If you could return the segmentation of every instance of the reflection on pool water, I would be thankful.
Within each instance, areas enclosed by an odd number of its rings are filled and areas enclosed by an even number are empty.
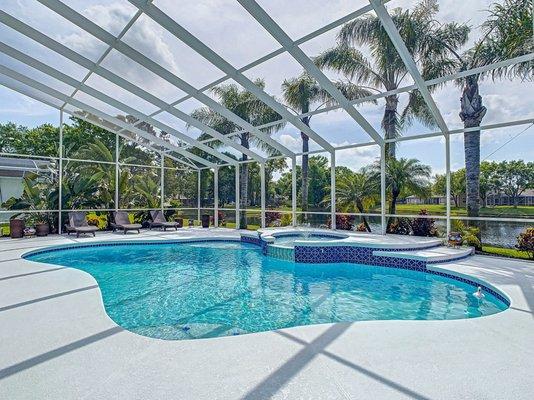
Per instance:
[[[215,337],[265,331],[302,325],[369,320],[437,320],[471,318],[493,314],[506,309],[507,305],[487,292],[481,301],[472,295],[477,288],[455,280],[421,272],[355,264],[298,264],[264,256],[257,246],[236,242],[199,242],[197,243],[135,244],[67,249],[29,255],[28,260],[73,267],[90,273],[98,282],[106,311],[116,323],[133,332],[150,337],[168,339],[186,339]]]

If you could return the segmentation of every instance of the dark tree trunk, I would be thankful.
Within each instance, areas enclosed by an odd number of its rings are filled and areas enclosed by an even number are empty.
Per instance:
[[[386,105],[382,122],[382,126],[385,134],[385,139],[392,139],[396,137],[397,131],[397,119],[398,95],[386,96]],[[396,154],[396,143],[386,143],[385,153],[387,157],[395,158]]]
[[[242,163],[240,166],[240,170],[239,172],[240,176],[239,180],[240,186],[240,199],[239,203],[240,213],[240,229],[247,229],[247,224],[246,211],[244,211],[248,206],[248,186],[249,174],[248,163]],[[241,134],[241,145],[244,147],[249,148],[249,137],[248,133]],[[242,158],[243,162],[248,160],[248,156],[243,153]]]
[[[367,232],[371,232],[371,229],[365,216],[362,216],[362,221],[367,231]],[[356,201],[356,206],[360,213],[364,214],[364,209],[362,204],[360,201]]]
[[[466,205],[468,217],[479,217],[480,199],[480,130],[464,132],[464,143],[466,178]],[[479,127],[487,109],[482,104],[482,97],[479,95],[478,76],[469,76],[466,80],[461,99],[461,108],[460,117],[463,122],[465,128]],[[469,221],[469,225],[474,226],[479,226],[475,221]]]
[[[389,214],[391,215],[395,215],[396,213],[396,202],[400,193],[400,191],[395,187],[393,187],[392,192],[392,196],[389,209]],[[390,231],[391,226],[395,220],[396,217],[389,217],[387,223],[386,228],[386,232]]]
[[[302,178],[301,187],[301,210],[304,212],[308,211],[308,190],[309,186],[308,182],[309,162],[309,154],[303,154],[302,159],[301,180]],[[309,137],[305,133],[301,132],[302,144],[302,149],[303,153],[307,153],[309,150]],[[309,117],[304,117],[303,122],[309,127]],[[308,219],[307,214],[303,214],[303,220],[305,223]]]

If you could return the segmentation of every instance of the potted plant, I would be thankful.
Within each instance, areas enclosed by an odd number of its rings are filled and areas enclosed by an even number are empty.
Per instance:
[[[38,213],[35,217],[35,224],[34,222],[35,232],[36,236],[46,236],[49,234],[50,230],[49,217],[48,213]]]
[[[182,228],[183,226],[184,216],[181,214],[176,213],[174,216],[174,221],[177,222],[178,226],[178,228]]]
[[[21,212],[11,218],[15,230],[12,234],[16,235],[23,234],[25,226],[34,226],[36,236],[45,236],[49,234],[51,225],[53,220],[50,213],[41,211],[44,210],[55,208],[55,202],[54,193],[47,190],[48,186],[39,181],[39,175],[35,174],[29,174],[24,177],[23,192],[21,198],[10,198],[4,205],[9,210],[16,210]],[[18,232],[22,229],[22,233]],[[22,217],[22,224],[20,223]]]
[[[10,237],[13,238],[22,238],[24,234],[25,225],[25,221],[23,219],[17,218],[15,217],[10,219]]]
[[[201,217],[202,228],[209,228],[210,218],[209,214],[203,214]]]

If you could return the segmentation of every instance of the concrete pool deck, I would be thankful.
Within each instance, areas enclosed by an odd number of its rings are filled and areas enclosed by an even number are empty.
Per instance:
[[[511,307],[504,312],[481,318],[447,321],[374,321],[297,327],[278,331],[238,336],[187,341],[167,341],[138,336],[117,326],[105,313],[97,283],[89,274],[75,269],[31,262],[20,258],[22,254],[37,248],[65,244],[123,240],[160,240],[199,237],[239,237],[239,231],[223,229],[186,229],[176,232],[148,231],[140,235],[99,233],[95,239],[53,236],[18,240],[0,239],[0,399],[348,399],[533,399],[534,385],[534,263],[478,256],[450,263],[439,264],[439,268],[481,279],[502,291],[511,299]]]

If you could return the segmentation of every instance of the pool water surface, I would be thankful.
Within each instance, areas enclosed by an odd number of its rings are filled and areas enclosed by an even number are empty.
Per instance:
[[[482,300],[473,296],[476,287],[448,278],[417,271],[355,264],[301,264],[265,257],[258,246],[237,242],[220,242],[206,241],[193,243],[139,244],[123,244],[115,246],[81,247],[27,255],[28,260],[76,268],[90,273],[99,284],[106,312],[119,326],[141,335],[164,339],[187,339],[216,337],[266,331],[303,325],[371,320],[445,320],[480,317],[497,313],[507,308],[505,302],[487,292]]]

